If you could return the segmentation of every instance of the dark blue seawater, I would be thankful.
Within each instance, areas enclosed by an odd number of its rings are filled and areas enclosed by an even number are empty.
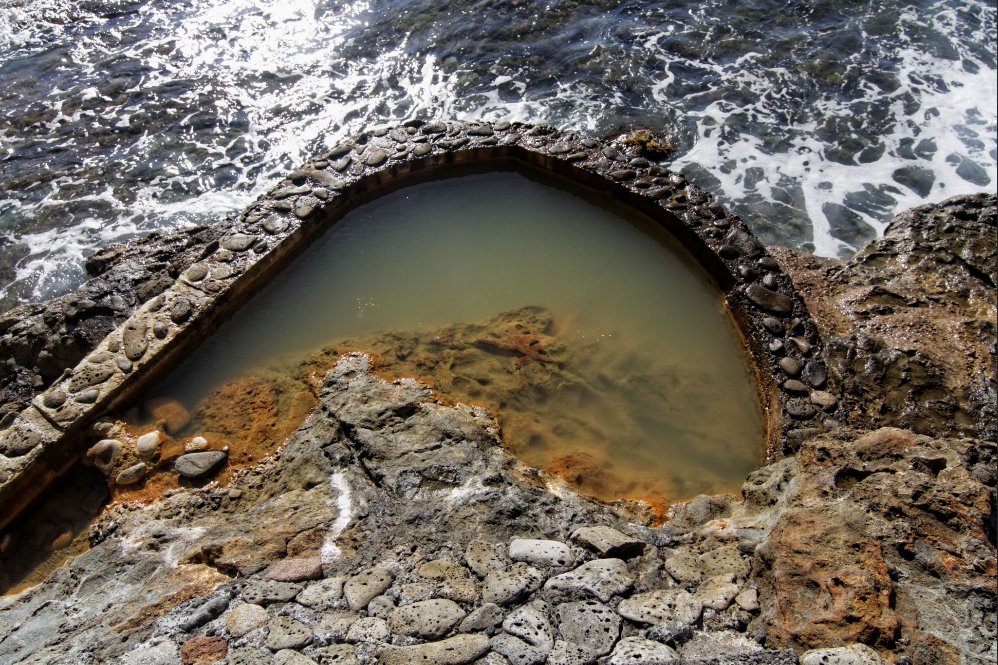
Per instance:
[[[848,256],[878,234],[893,214],[910,206],[968,192],[996,189],[996,8],[993,0],[860,0],[609,2],[314,0],[0,0],[0,309],[67,291],[84,279],[83,258],[99,246],[156,229],[206,223],[236,212],[297,164],[362,128],[418,118],[520,120],[576,129],[596,137],[639,124],[667,133],[679,147],[671,166],[711,191],[743,217],[766,242],[801,246],[826,256]]]

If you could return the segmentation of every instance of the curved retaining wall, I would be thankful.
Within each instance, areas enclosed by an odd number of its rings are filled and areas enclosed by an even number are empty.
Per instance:
[[[606,195],[651,217],[679,240],[717,284],[753,358],[767,424],[768,458],[772,460],[789,452],[818,419],[839,409],[837,395],[828,389],[820,337],[792,283],[743,222],[716,203],[703,190],[641,155],[639,147],[620,142],[604,142],[549,128],[506,123],[447,124],[414,122],[361,134],[299,168],[249,207],[208,256],[190,266],[168,290],[147,302],[82,361],[41,394],[0,435],[0,529],[79,457],[82,431],[98,417],[137,398],[314,239],[349,210],[400,187],[471,170],[518,170],[527,175],[551,174]]]

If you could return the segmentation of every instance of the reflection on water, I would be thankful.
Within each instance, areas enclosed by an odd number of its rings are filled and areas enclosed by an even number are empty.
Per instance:
[[[762,430],[760,409],[743,353],[717,293],[683,254],[641,220],[628,220],[573,195],[513,173],[495,173],[434,182],[400,190],[351,212],[229,321],[150,397],[174,397],[198,413],[198,402],[225,383],[278,366],[292,366],[322,347],[366,348],[381,354],[386,372],[424,376],[447,397],[482,403],[496,410],[508,445],[530,465],[553,471],[589,493],[606,498],[682,498],[701,492],[735,491],[761,457]]]

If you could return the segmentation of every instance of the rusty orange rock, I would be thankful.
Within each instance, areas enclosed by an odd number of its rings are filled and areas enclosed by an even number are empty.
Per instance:
[[[221,661],[228,653],[228,645],[226,640],[219,636],[208,636],[190,639],[181,646],[181,657],[183,665],[208,665]]]

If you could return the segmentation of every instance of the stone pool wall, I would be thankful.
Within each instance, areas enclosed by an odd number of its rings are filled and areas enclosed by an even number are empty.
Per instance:
[[[501,141],[550,147],[575,142],[586,159],[553,164],[596,163],[630,172],[611,191],[673,212],[703,247],[718,247],[713,272],[755,341],[770,317],[784,326],[781,338],[763,336],[763,357],[774,371],[786,355],[801,362],[799,337],[826,353],[830,380],[843,388],[832,417],[783,415],[779,430],[791,453],[748,476],[740,497],[704,495],[676,508],[662,527],[634,523],[623,509],[579,497],[508,456],[492,418],[481,409],[439,403],[428,385],[373,375],[366,355],[346,355],[321,379],[320,405],[275,456],[236,475],[230,484],[177,489],[148,504],[129,502],[110,506],[89,529],[89,550],[56,567],[38,585],[0,600],[0,663],[266,663],[302,665],[336,663],[680,663],[685,664],[820,663],[935,665],[994,663],[998,649],[996,574],[996,302],[998,229],[995,195],[967,197],[899,215],[880,240],[846,264],[773,247],[783,273],[759,249],[719,250],[739,222],[696,210],[701,194],[662,171],[613,159],[626,148],[515,126],[408,127],[365,138],[320,170],[344,179],[417,162],[414,157],[390,160],[388,147],[436,151],[500,149]],[[5,508],[15,481],[51,474],[79,457],[69,438],[75,421],[59,422],[51,412],[83,395],[81,410],[125,400],[142,382],[121,388],[126,369],[153,377],[159,348],[195,342],[243,291],[253,291],[252,257],[276,255],[275,222],[302,234],[319,226],[306,212],[325,187],[287,181],[240,217],[213,228],[147,239],[91,257],[97,276],[77,293],[0,317],[0,343],[10,356],[3,388],[13,395],[4,437]],[[746,291],[754,284],[772,292],[791,276],[816,318],[789,330],[802,304],[787,288],[793,312],[770,312],[754,304]],[[45,385],[88,352],[99,360]],[[347,187],[325,205],[346,206]],[[775,397],[789,404],[794,385]]]
[[[6,524],[79,455],[79,434],[96,418],[136,398],[323,230],[350,209],[406,184],[476,169],[514,169],[563,177],[644,212],[668,229],[704,268],[722,292],[753,359],[767,418],[770,461],[794,450],[817,422],[834,417],[840,401],[829,384],[819,335],[791,281],[742,222],[716,203],[703,191],[649,158],[655,154],[639,141],[601,141],[547,128],[505,123],[456,124],[415,122],[362,134],[298,168],[219,232],[204,234],[205,243],[193,247],[177,242],[184,267],[171,282],[161,274],[156,279],[164,289],[143,302],[133,296],[134,311],[105,337],[70,335],[72,350],[64,354],[29,338],[34,329],[23,321],[7,319],[1,344],[11,349],[15,366],[7,368],[8,383],[29,372],[17,371],[26,349],[44,353],[49,376],[60,355],[87,354],[73,367],[71,361],[49,386],[39,373],[32,376],[32,391],[44,386],[22,410],[6,414],[0,442],[0,527]],[[79,310],[125,312],[130,308],[121,295],[110,291],[106,303],[75,301],[76,312],[63,312],[68,327],[81,330]]]

